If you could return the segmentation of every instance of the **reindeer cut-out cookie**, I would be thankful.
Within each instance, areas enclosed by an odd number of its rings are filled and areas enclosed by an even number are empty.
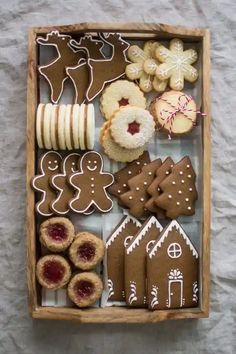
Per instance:
[[[63,91],[65,81],[68,77],[66,71],[66,67],[76,66],[81,59],[85,57],[84,50],[80,50],[76,52],[70,45],[71,36],[69,35],[60,34],[58,31],[53,31],[47,34],[46,38],[40,37],[37,38],[37,43],[43,46],[55,46],[57,53],[57,58],[53,60],[49,63],[45,65],[39,66],[39,71],[41,75],[43,75],[48,82],[50,86],[51,94],[51,101],[54,103],[58,103]]]
[[[75,67],[67,67],[66,70],[67,74],[70,78],[74,86],[75,92],[75,102],[80,104],[84,102],[86,97],[86,92],[88,88],[89,84],[90,75],[89,74],[90,69],[88,65],[87,60],[82,59]],[[106,58],[103,53],[102,49],[104,45],[103,41],[97,39],[93,39],[91,35],[86,35],[81,37],[79,42],[73,39],[70,41],[70,45],[76,50],[84,50],[88,59],[89,58],[98,60]]]
[[[107,33],[109,34],[100,33],[99,36],[105,43],[112,47],[112,54],[110,58],[102,59],[88,59],[88,64],[90,68],[90,84],[88,89],[86,95],[88,101],[92,101],[103,89],[106,83],[108,83],[118,79],[124,75],[126,66],[129,62],[126,56],[126,52],[130,45],[129,43],[122,39],[120,34],[116,33]]]
[[[36,205],[36,210],[40,215],[45,216],[51,216],[53,213],[50,207],[52,203],[56,198],[57,194],[55,190],[51,188],[50,179],[56,174],[60,173],[60,164],[62,159],[60,154],[56,152],[49,151],[40,158],[39,165],[39,174],[34,177],[32,181],[32,186],[36,191],[40,193],[40,198]]]
[[[85,213],[91,209],[91,207],[95,207],[98,211],[103,212],[108,212],[112,209],[113,205],[112,200],[108,196],[107,192],[107,188],[114,182],[114,178],[112,174],[103,171],[103,161],[101,155],[95,151],[91,151],[84,154],[80,161],[80,171],[72,175],[69,180],[71,185],[78,191],[74,199],[70,203],[70,208],[74,211],[78,213]]]
[[[71,185],[67,182],[68,177],[79,170],[79,164],[80,154],[72,153],[67,156],[62,162],[61,166],[62,173],[54,175],[50,181],[52,186],[58,193],[57,198],[52,202],[51,207],[54,212],[61,215],[64,215],[68,213],[70,209],[69,206],[69,202],[73,199],[75,192]]]

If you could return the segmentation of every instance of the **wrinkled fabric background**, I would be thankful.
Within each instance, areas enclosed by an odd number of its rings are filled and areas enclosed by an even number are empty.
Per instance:
[[[93,354],[124,353],[132,354],[145,353],[179,353],[207,353],[228,354],[236,352],[236,263],[236,175],[236,118],[235,114],[236,100],[236,60],[236,2],[232,0],[184,0],[112,1],[102,0],[86,1],[76,0],[58,1],[40,0],[36,1],[24,0],[0,0],[0,83],[1,87],[0,104],[1,179],[0,260],[0,354],[78,353]],[[28,317],[26,282],[25,217],[25,175],[26,145],[25,137],[26,111],[27,30],[30,26],[77,23],[85,21],[135,21],[158,22],[178,25],[211,27],[212,45],[212,209],[211,274],[211,311],[209,319],[166,322],[150,325],[82,325],[68,322],[34,321]]]

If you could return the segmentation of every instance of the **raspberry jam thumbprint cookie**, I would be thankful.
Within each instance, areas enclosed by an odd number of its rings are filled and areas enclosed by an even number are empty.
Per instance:
[[[74,241],[69,249],[69,253],[70,259],[75,266],[83,270],[89,270],[95,268],[101,261],[104,255],[105,249],[104,242],[96,236],[90,233],[86,232],[79,232],[76,236]]]
[[[40,258],[36,266],[36,273],[38,281],[42,287],[49,289],[53,289],[55,290],[63,287],[69,282],[71,275],[71,269],[69,264],[66,259],[61,256],[57,255],[47,255],[41,258]]]
[[[62,217],[53,217],[43,222],[40,226],[39,234],[40,238],[40,242],[48,249],[53,252],[61,252],[67,249],[73,241],[75,233],[73,225],[69,219]]]
[[[102,282],[100,278],[96,273],[92,272],[82,272],[84,273],[77,274],[72,278],[68,286],[68,295],[72,302],[76,304],[79,307],[88,307],[94,304],[101,296],[103,288]]]

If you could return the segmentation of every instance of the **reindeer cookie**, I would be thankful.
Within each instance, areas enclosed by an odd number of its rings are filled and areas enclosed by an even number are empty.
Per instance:
[[[92,101],[103,89],[106,83],[108,83],[118,79],[124,75],[126,66],[129,62],[126,56],[126,52],[129,47],[129,43],[128,43],[121,38],[121,35],[116,33],[112,34],[104,34],[100,33],[99,35],[102,40],[110,46],[112,47],[112,55],[110,58],[102,59],[88,59],[88,64],[90,68],[90,84],[88,89],[86,95],[88,101]]]
[[[40,37],[37,38],[37,43],[43,46],[54,46],[56,49],[58,55],[56,59],[45,65],[39,67],[39,71],[45,78],[48,82],[50,86],[51,92],[51,100],[54,104],[58,102],[62,94],[64,86],[64,83],[67,78],[66,67],[72,67],[78,64],[78,63],[85,55],[83,50],[75,51],[70,45],[71,36],[67,35],[61,34],[57,31],[53,31],[47,34],[46,38]]]
[[[102,158],[100,154],[94,151],[84,154],[80,161],[80,171],[72,175],[69,180],[71,185],[77,189],[78,191],[74,199],[70,203],[70,208],[74,211],[78,213],[85,213],[93,207],[102,212],[108,212],[112,209],[113,205],[112,200],[108,196],[106,190],[114,181],[114,178],[112,174],[103,171],[103,162]]]
[[[36,209],[39,214],[43,216],[50,216],[53,214],[50,207],[52,203],[56,198],[57,195],[55,190],[51,188],[50,183],[50,179],[54,174],[58,174],[60,171],[60,164],[62,159],[60,154],[56,152],[49,151],[41,157],[39,164],[39,174],[34,177],[32,181],[32,186],[36,191],[40,192],[41,198],[36,205]]]
[[[75,92],[75,102],[80,104],[84,102],[86,97],[85,97],[89,84],[89,67],[87,61],[82,58],[78,65],[74,67],[67,67],[66,70],[67,74],[71,79],[74,86]],[[89,35],[85,35],[84,37],[81,37],[79,42],[73,39],[70,42],[71,47],[77,50],[84,50],[86,54],[87,58],[95,59],[97,60],[104,59],[104,54],[102,53],[102,49],[104,45],[104,42],[100,40],[94,39]]]
[[[79,164],[80,154],[72,153],[65,158],[62,162],[61,166],[62,173],[60,174],[53,175],[50,182],[53,188],[58,192],[58,197],[51,203],[51,208],[55,213],[63,215],[67,214],[70,210],[69,205],[70,200],[74,197],[74,190],[71,186],[67,181],[68,177],[79,170]]]

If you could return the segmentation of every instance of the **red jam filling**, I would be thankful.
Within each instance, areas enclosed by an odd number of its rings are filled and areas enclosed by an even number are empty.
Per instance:
[[[129,100],[125,98],[120,98],[122,99],[118,101],[119,107],[128,105],[129,104]]]
[[[84,280],[79,280],[75,285],[74,289],[76,294],[78,298],[82,298],[83,299],[89,297],[94,291],[94,285],[90,281]]]
[[[87,261],[91,261],[91,260],[95,255],[95,248],[92,243],[88,242],[86,242],[84,243],[78,247],[78,252],[77,250],[78,257],[82,260],[86,262]]]
[[[56,223],[48,226],[47,231],[50,238],[57,242],[61,242],[65,240],[67,237],[66,229],[64,225],[57,223]]]
[[[139,133],[140,129],[140,124],[135,121],[131,122],[133,123],[129,123],[127,132],[128,132],[132,135],[137,134],[135,133]]]
[[[51,260],[53,261],[46,261],[43,267],[43,276],[47,281],[52,283],[56,283],[60,282],[63,278],[65,272],[65,268],[64,267],[60,262]]]

